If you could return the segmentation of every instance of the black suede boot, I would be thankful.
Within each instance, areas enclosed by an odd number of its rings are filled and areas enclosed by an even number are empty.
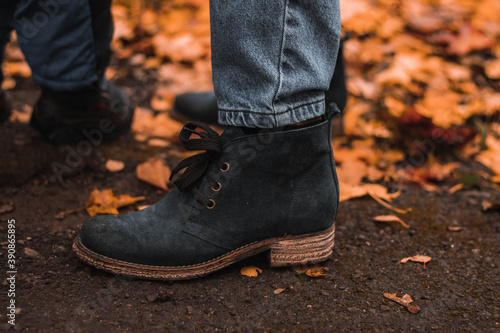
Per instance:
[[[183,121],[189,119],[210,124],[218,124],[218,109],[216,97],[214,92],[193,92],[178,95],[174,102],[173,108],[171,113],[173,117]],[[329,88],[325,93],[325,104],[329,106],[332,102],[336,104],[342,112],[345,107],[347,99],[347,94],[345,74],[345,69],[343,55],[343,47],[344,41],[348,39],[348,34],[340,42],[339,50],[333,76]]]
[[[311,124],[245,135],[241,128],[230,127],[220,136],[205,125],[190,123],[181,130],[180,138],[189,150],[208,150],[184,160],[173,170],[173,174],[185,168],[184,174],[174,182],[177,187],[159,202],[143,210],[125,215],[103,215],[91,218],[83,224],[81,232],[73,247],[79,257],[88,264],[113,273],[141,278],[170,280],[194,278],[205,275],[260,252],[269,251],[270,266],[299,265],[324,261],[331,255],[334,242],[334,222],[337,213],[339,193],[331,142],[331,115],[339,110],[333,106],[328,116]]]
[[[34,109],[29,125],[40,131],[43,137],[52,143],[63,144],[76,143],[82,140],[88,140],[88,133],[98,131],[104,140],[109,140],[129,131],[133,117],[133,109],[124,93],[109,81],[104,80],[97,86],[73,92],[57,92],[42,88],[42,93]]]

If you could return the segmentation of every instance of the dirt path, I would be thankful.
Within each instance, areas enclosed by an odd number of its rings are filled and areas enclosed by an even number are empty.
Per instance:
[[[7,324],[5,296],[10,284],[2,279],[2,312],[0,316],[0,329],[61,332],[158,331],[332,331],[406,332],[411,331],[470,332],[498,332],[500,328],[500,212],[483,213],[481,209],[482,199],[500,202],[500,193],[486,188],[466,189],[450,195],[445,190],[429,193],[414,187],[393,185],[393,189],[402,188],[402,194],[393,204],[399,207],[412,207],[413,211],[403,218],[411,227],[406,229],[399,225],[373,222],[373,216],[392,213],[371,199],[358,199],[342,203],[337,222],[336,246],[333,257],[323,265],[328,275],[321,278],[312,278],[288,268],[269,269],[264,255],[249,259],[202,279],[174,283],[131,280],[101,272],[82,264],[71,251],[72,242],[88,213],[82,211],[57,220],[54,216],[59,212],[83,206],[86,198],[94,188],[112,188],[116,194],[144,195],[147,199],[142,204],[154,203],[165,194],[135,179],[135,166],[153,155],[168,156],[166,149],[153,149],[135,141],[131,135],[117,142],[96,147],[60,184],[51,169],[52,161],[64,161],[71,147],[55,147],[42,142],[27,125],[9,122],[0,126],[1,189],[0,204],[12,205],[15,210],[0,215],[3,268],[7,265],[7,220],[15,218],[17,243],[16,310],[16,327]],[[409,294],[421,311],[412,315],[403,307],[385,298],[383,293]],[[14,100],[30,103],[37,99],[33,84],[26,83],[12,93]],[[114,174],[104,170],[104,160],[114,158],[126,162],[125,171]],[[418,263],[401,264],[400,259],[419,254],[431,256],[432,260],[424,266]],[[247,264],[263,268],[263,273],[256,278],[241,276],[238,271]],[[447,226],[462,226],[459,232],[448,231]],[[278,288],[286,288],[284,292],[274,295]],[[120,212],[132,211],[133,206]]]

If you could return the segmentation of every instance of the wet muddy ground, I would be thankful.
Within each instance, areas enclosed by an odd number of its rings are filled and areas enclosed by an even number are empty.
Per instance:
[[[149,147],[136,141],[131,134],[116,142],[99,145],[59,182],[51,167],[54,161],[64,162],[72,146],[55,147],[40,140],[37,133],[24,124],[9,122],[0,125],[0,206],[12,206],[13,210],[0,215],[2,268],[7,272],[7,220],[15,219],[17,243],[15,293],[16,308],[15,327],[7,323],[7,292],[11,284],[2,278],[0,329],[61,332],[158,331],[162,332],[219,331],[330,332],[334,331],[405,332],[498,332],[500,328],[500,211],[483,212],[481,206],[483,199],[500,202],[500,192],[486,187],[469,188],[452,194],[447,193],[448,186],[431,193],[410,185],[388,184],[393,190],[401,189],[403,194],[393,202],[396,207],[413,207],[403,218],[409,229],[396,224],[376,223],[372,217],[393,213],[370,198],[364,198],[341,203],[337,224],[335,251],[331,259],[323,264],[327,275],[318,279],[297,273],[293,268],[270,269],[264,254],[251,258],[204,278],[181,282],[165,282],[128,279],[96,270],[80,262],[71,250],[72,243],[87,215],[84,210],[58,219],[54,217],[61,211],[82,207],[93,188],[112,188],[115,193],[147,197],[141,204],[151,204],[163,197],[164,193],[135,178],[135,166],[153,156],[171,157],[171,149]],[[16,108],[37,99],[37,89],[27,80],[12,91],[11,98]],[[385,298],[383,293],[409,294],[421,311],[412,315],[406,308]],[[126,168],[118,173],[107,172],[103,164],[109,158],[125,161]],[[410,262],[402,264],[400,259],[418,254],[430,256],[432,260],[425,265]],[[251,265],[261,268],[263,273],[255,278],[240,275],[240,268]],[[449,231],[448,226],[462,227],[461,231]],[[121,213],[134,210],[136,206],[121,209]],[[179,160],[168,158],[169,163],[175,165]],[[274,294],[279,288],[286,288],[282,293]]]

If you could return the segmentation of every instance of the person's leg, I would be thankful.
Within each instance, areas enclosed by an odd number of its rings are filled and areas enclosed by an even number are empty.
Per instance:
[[[299,122],[322,115],[325,111],[324,92],[328,89],[335,65],[332,55],[337,55],[340,39],[340,13],[338,1],[324,0],[267,1],[263,0],[247,1],[224,0],[211,2],[211,16],[225,18],[212,20],[212,59],[214,90],[217,97],[219,109],[219,123],[227,125],[266,128],[278,127]]]
[[[113,138],[129,129],[133,112],[129,106],[127,98],[112,84],[105,80],[104,72],[109,62],[111,41],[113,29],[110,10],[111,0],[82,0],[66,1],[48,0],[44,1],[21,0],[15,14],[15,26],[18,36],[18,42],[32,71],[33,80],[42,87],[42,94],[34,110],[30,125],[37,129],[50,141],[57,143],[69,143],[87,139],[83,131],[99,130],[105,139]],[[111,121],[113,129],[111,132],[102,130],[102,121]]]
[[[4,56],[5,46],[9,40],[10,34],[13,28],[12,24],[12,20],[13,16],[17,3],[16,1],[2,1],[0,4],[0,87],[3,81],[3,74],[1,66],[3,62]],[[8,103],[5,92],[0,88],[0,123],[9,117],[11,111],[9,103]]]
[[[180,138],[188,150],[208,150],[183,161],[171,171],[173,175],[184,169],[184,173],[174,181],[176,188],[159,202],[143,210],[125,215],[97,216],[85,222],[73,248],[81,259],[93,266],[120,274],[153,279],[184,279],[202,276],[259,252],[270,251],[270,266],[298,265],[326,260],[332,253],[339,192],[331,143],[331,117],[340,111],[335,105],[329,106],[325,115],[324,94],[328,87],[335,63],[328,55],[336,54],[339,41],[339,4],[330,0],[284,0],[278,4],[274,1],[212,1],[212,16],[215,40],[213,44],[215,89],[223,110],[221,118],[231,125],[221,135],[204,125],[189,123],[181,131]],[[246,128],[242,126],[279,127],[270,129]],[[294,124],[312,119],[308,124]]]
[[[213,91],[208,92],[190,92],[178,95],[175,100],[171,113],[172,116],[180,120],[190,119],[210,124],[218,124],[218,109],[216,96]],[[337,105],[340,111],[344,110],[347,100],[347,94],[345,72],[343,57],[343,41],[341,41],[334,72],[329,88],[325,94],[325,106],[333,102]],[[333,54],[331,60],[336,60]]]

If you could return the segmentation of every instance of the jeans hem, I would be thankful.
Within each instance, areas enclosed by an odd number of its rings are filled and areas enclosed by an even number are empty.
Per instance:
[[[323,99],[318,100],[293,106],[289,109],[285,111],[277,113],[271,112],[262,112],[251,110],[237,110],[219,109],[218,118],[218,122],[223,125],[248,127],[255,128],[275,128],[293,124],[304,121],[323,115],[325,112],[325,100]]]

